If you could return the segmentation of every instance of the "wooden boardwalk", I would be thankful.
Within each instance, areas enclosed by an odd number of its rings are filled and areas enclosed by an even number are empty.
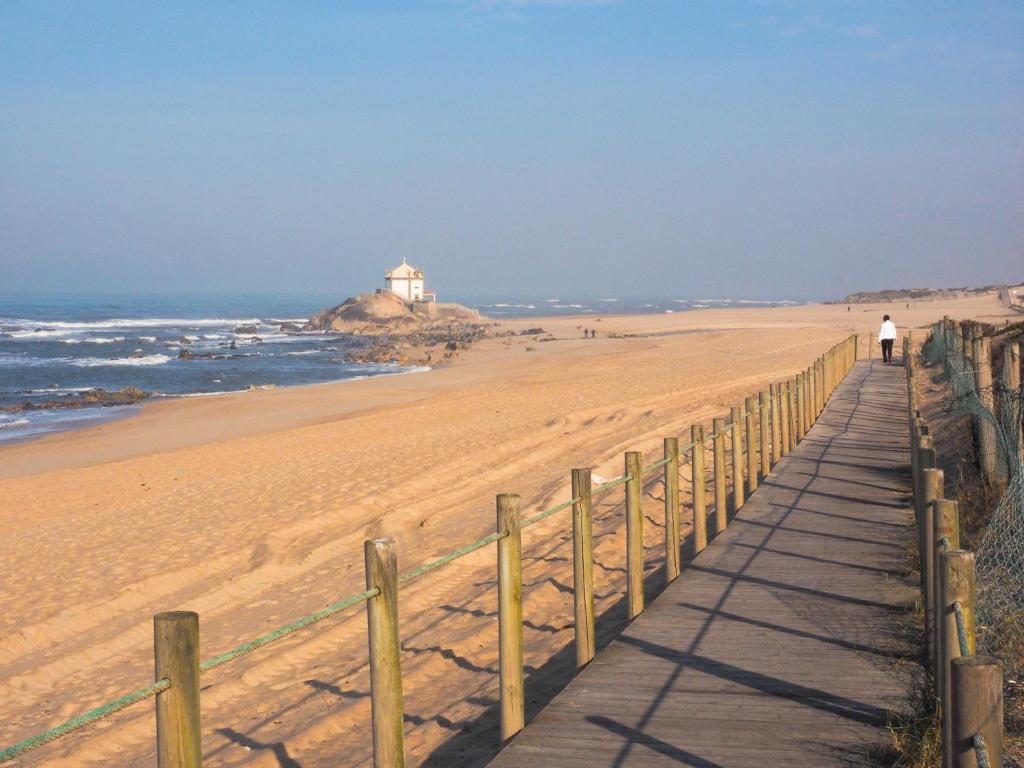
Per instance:
[[[914,584],[899,575],[903,543],[910,538],[908,429],[903,368],[875,361],[857,363],[803,442],[773,470],[729,526],[634,622],[585,669],[490,763],[493,768],[563,766],[838,766],[871,765],[889,742],[886,726],[890,713],[905,711],[909,685],[906,643],[897,636],[897,627],[915,595]]]

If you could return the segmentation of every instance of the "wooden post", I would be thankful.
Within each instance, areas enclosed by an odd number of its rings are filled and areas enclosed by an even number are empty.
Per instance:
[[[786,384],[783,382],[778,385],[780,404],[780,424],[781,452],[783,456],[788,454],[791,450],[789,432],[789,405]]]
[[[936,659],[933,670],[933,676],[938,690],[941,679],[944,650],[942,644],[943,622],[942,580],[940,555],[944,551],[958,550],[960,545],[958,510],[957,502],[945,499],[938,499],[933,504],[933,528],[931,540],[934,551],[934,570],[935,576],[932,587],[934,592],[933,603],[935,614],[933,626],[935,655]],[[942,544],[943,538],[949,543],[945,549]]]
[[[981,656],[960,657],[951,662],[951,701],[952,717],[951,730],[952,764],[954,768],[977,768],[978,764],[973,743],[974,734],[979,734],[984,738],[990,768],[1002,768],[1003,764],[1003,676],[1001,663],[993,658]]]
[[[703,429],[702,425],[691,425],[691,442],[693,442],[692,463],[692,494],[693,516],[693,542],[694,556],[707,547],[707,518],[705,496],[705,479],[704,456]]]
[[[758,488],[758,459],[756,433],[757,403],[756,398],[748,396],[745,400],[746,420],[745,431],[747,458],[747,477],[749,494],[751,494]]]
[[[1024,391],[1021,386],[1021,348],[1018,342],[1004,344],[1003,373],[1003,386],[1001,396],[1004,404],[1000,406],[1004,413],[1016,413],[1019,428],[1015,437],[1018,451],[1024,450],[1024,434],[1020,425],[1024,400]]]
[[[934,501],[943,498],[943,469],[924,469],[922,518],[919,523],[921,531],[919,542],[922,549],[922,588],[924,603],[926,658],[933,663],[935,659],[934,633],[935,609],[934,603],[935,595],[935,548],[932,541],[932,533],[934,529]]]
[[[994,414],[994,401],[992,389],[992,380],[990,342],[988,338],[975,338],[974,343],[975,369],[975,381],[978,397],[982,405]],[[997,450],[995,426],[989,419],[978,416],[976,420],[980,458],[980,467],[986,478],[993,479],[997,472]]]
[[[734,506],[733,504],[734,513],[738,512],[744,503],[743,450],[742,436],[743,432],[743,426],[741,409],[737,406],[731,407],[732,431],[733,496]],[[721,533],[725,528],[720,523],[717,533]]]
[[[375,768],[405,765],[403,737],[404,711],[401,673],[397,602],[397,562],[393,544],[389,538],[364,541],[365,578],[367,589],[378,588],[379,594],[367,600],[367,609],[371,694],[372,736]],[[504,705],[504,686],[502,698]]]
[[[771,448],[772,466],[776,465],[781,457],[781,439],[779,402],[777,394],[777,385],[770,383],[770,410],[771,432]]]
[[[716,523],[716,527],[720,529],[727,525],[728,516],[727,495],[727,482],[725,438],[726,429],[724,419],[716,417],[713,421],[713,486]]]
[[[759,424],[760,454],[761,473],[762,477],[767,477],[771,468],[770,449],[769,426],[769,393],[765,391],[761,391],[758,396]]]
[[[784,444],[786,449],[787,453],[791,452],[796,446],[795,413],[795,406],[793,385],[792,381],[786,381],[785,386],[785,406],[786,418],[785,422],[786,432],[786,440]]]
[[[976,585],[975,576],[975,554],[957,549],[939,552],[938,561],[939,587],[937,621],[940,636],[938,673],[935,678],[936,690],[940,705],[944,765],[950,766],[952,753],[949,747],[952,743],[951,716],[951,661],[961,656],[961,651],[955,613],[952,606],[956,602],[960,603],[964,620],[969,652],[973,655],[975,648],[974,613]]]
[[[628,478],[625,487],[627,539],[627,592],[628,616],[630,621],[644,611],[643,575],[643,533],[642,500],[643,481],[641,472],[642,464],[641,452],[630,451],[625,453],[625,472]]]
[[[810,429],[813,423],[811,412],[812,405],[811,390],[810,371],[809,369],[804,372],[803,381],[804,409],[804,431],[805,435]]]
[[[664,467],[665,530],[666,583],[672,583],[680,574],[680,536],[679,513],[679,446],[677,437],[664,438],[664,454],[667,461]]]
[[[592,474],[590,468],[578,468],[571,471],[572,496],[581,499],[573,505],[574,609],[576,662],[578,670],[593,660],[596,650],[594,611],[592,535]],[[678,523],[676,529],[678,538]]]
[[[797,443],[802,442],[805,434],[804,423],[804,418],[805,400],[803,392],[803,373],[798,373],[796,379],[795,391],[796,393],[796,427]]]
[[[200,719],[199,666],[199,618],[197,612],[175,611],[154,615],[154,636],[155,680],[168,679],[172,686],[156,695],[157,764],[161,768],[199,768],[202,762]]]
[[[518,494],[499,494],[496,499],[497,517],[497,533],[504,536],[497,541],[498,567],[500,724],[500,740],[503,745],[524,727],[525,717],[523,670],[523,630],[520,498]]]

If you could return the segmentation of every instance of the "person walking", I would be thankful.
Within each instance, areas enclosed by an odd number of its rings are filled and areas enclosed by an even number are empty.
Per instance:
[[[890,315],[884,315],[878,338],[882,350],[883,362],[887,364],[892,362],[892,354],[894,343],[897,337],[897,332],[895,324],[891,321]]]

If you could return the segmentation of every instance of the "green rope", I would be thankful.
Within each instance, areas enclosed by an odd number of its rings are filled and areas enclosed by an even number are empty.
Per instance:
[[[952,605],[956,622],[959,648],[961,656],[970,656],[969,643],[966,628],[966,623],[961,603],[956,600]]]
[[[620,485],[624,484],[632,478],[628,475],[624,475],[608,481],[603,484],[598,486],[592,490],[592,494],[600,493]]]
[[[201,671],[206,672],[225,663],[283,638],[297,631],[358,604],[365,602],[379,593],[379,588],[375,587],[342,600],[326,608],[303,617],[255,639],[240,645],[224,653],[202,662],[200,666]]]
[[[568,501],[563,502],[553,507],[543,511],[529,518],[527,518],[521,522],[521,527],[525,528],[575,504],[582,501],[582,497],[576,497]]]
[[[644,467],[643,467],[641,471],[643,475],[655,469],[659,468],[668,464],[670,460],[669,458],[664,458],[664,459]]]
[[[68,721],[45,732],[29,738],[0,751],[0,763],[8,762],[19,755],[34,749],[119,711],[147,698],[171,688],[171,681],[165,678],[132,692]]]
[[[972,745],[974,749],[977,763],[980,768],[990,768],[990,764],[986,742],[982,734],[977,733],[972,736]]]
[[[399,576],[398,581],[399,585],[404,585],[429,572],[437,569],[465,555],[469,554],[505,537],[507,533],[493,533],[454,551],[433,561],[427,563]]]

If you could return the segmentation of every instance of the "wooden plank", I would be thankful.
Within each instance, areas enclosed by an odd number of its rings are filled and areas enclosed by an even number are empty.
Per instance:
[[[909,478],[900,473],[908,463],[909,420],[901,398],[902,370],[858,361],[801,442],[773,468],[730,525],[688,565],[674,582],[535,717],[490,764],[496,768],[562,766],[729,766],[866,764],[871,751],[887,743],[886,722],[892,713],[906,711],[910,677],[903,657],[913,652],[895,633],[896,618],[913,599],[914,586],[899,576],[903,544],[912,531],[907,501]]]

